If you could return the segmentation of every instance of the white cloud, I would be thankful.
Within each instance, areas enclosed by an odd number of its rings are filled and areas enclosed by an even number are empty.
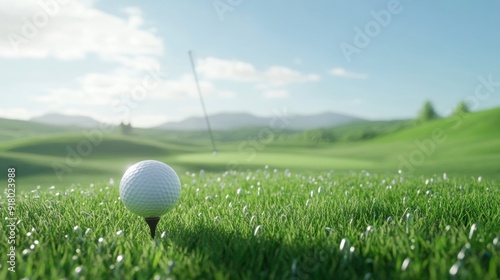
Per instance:
[[[251,63],[235,60],[227,60],[211,57],[198,60],[197,65],[197,71],[207,79],[220,80],[226,80],[240,82],[256,82],[263,83],[274,86],[278,86],[297,83],[316,81],[321,78],[315,74],[304,74],[282,66],[274,66],[270,67],[266,70],[262,71],[257,70]]]
[[[358,97],[359,98],[354,98],[351,102],[352,104],[357,105],[358,105],[364,102],[364,101],[363,99]]]
[[[332,68],[334,69],[329,70],[329,74],[336,77],[350,78],[355,79],[367,79],[368,77],[368,75],[363,73],[360,73],[350,72],[342,68]]]
[[[169,79],[166,77],[157,81],[147,72],[137,72],[118,69],[108,73],[89,73],[78,79],[78,88],[58,88],[49,90],[48,94],[33,98],[33,100],[57,106],[72,104],[98,106],[98,105],[111,106],[117,102],[121,102],[132,98],[134,90],[139,86],[143,88],[144,80],[147,79],[152,85],[146,92],[145,97],[139,100],[183,100],[193,98],[197,98],[198,95],[195,81],[192,75],[187,74],[175,79]],[[200,80],[200,88],[204,95],[211,95],[217,92],[216,88],[211,82],[204,80]],[[221,91],[218,96],[229,98],[234,95],[233,93]]]
[[[266,91],[263,93],[263,97],[267,99],[281,99],[286,98],[289,96],[289,92],[286,90],[281,89],[278,89],[274,90],[270,90]]]
[[[128,8],[124,9],[129,18],[123,18],[106,13],[93,7],[93,1],[58,1],[54,0],[40,1],[16,0],[18,1],[1,1],[0,6],[0,57],[14,58],[19,57],[32,57],[37,58],[54,57],[58,59],[80,59],[89,54],[95,54],[101,57],[132,56],[153,56],[162,54],[164,47],[161,38],[149,30],[140,29],[144,22],[141,10],[137,8]],[[63,5],[58,2],[67,3]]]
[[[177,120],[168,116],[164,115],[157,115],[143,114],[140,114],[136,115],[132,115],[130,119],[132,126],[135,127],[149,128],[157,126],[162,124],[168,121],[173,121]]]
[[[29,120],[32,116],[33,112],[32,110],[28,110],[24,108],[1,108],[0,111],[0,118],[16,119],[21,120]]]
[[[226,99],[232,99],[236,98],[236,94],[234,92],[230,91],[219,91],[217,95],[219,98]]]

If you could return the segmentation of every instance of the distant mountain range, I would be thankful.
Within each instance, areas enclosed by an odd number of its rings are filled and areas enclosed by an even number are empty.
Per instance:
[[[297,130],[304,130],[325,127],[332,127],[356,121],[362,121],[362,119],[346,115],[328,112],[314,115],[296,115],[268,117],[260,117],[245,113],[223,113],[209,116],[210,123],[213,130],[229,130],[250,127],[270,127],[274,126],[282,129]],[[189,131],[204,130],[208,128],[204,117],[192,117],[178,122],[168,122],[156,127],[158,129],[184,131]]]
[[[59,126],[74,126],[86,128],[97,127],[99,126],[99,122],[90,117],[82,116],[67,115],[54,113],[51,113],[30,119],[30,121],[40,123]]]
[[[336,113],[329,112],[313,115],[287,115],[271,117],[261,117],[246,113],[226,113],[216,114],[209,117],[212,129],[220,131],[252,127],[279,127],[280,129],[297,130],[305,130],[326,127],[333,127],[352,122],[358,121],[362,121],[363,119]],[[99,122],[91,117],[81,116],[72,116],[54,113],[50,113],[37,117],[31,119],[30,121],[40,123],[59,126],[74,126],[87,128],[99,126]],[[198,131],[207,129],[206,120],[202,117],[192,117],[176,122],[167,122],[154,128],[163,130],[182,131]]]

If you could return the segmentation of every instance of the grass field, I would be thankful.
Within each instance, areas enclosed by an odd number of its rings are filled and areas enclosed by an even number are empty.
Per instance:
[[[0,266],[0,279],[110,279],[212,279],[490,279],[498,279],[500,274],[500,132],[497,128],[500,112],[499,108],[452,118],[441,119],[421,124],[402,122],[377,122],[372,128],[367,124],[354,124],[321,132],[330,135],[328,141],[310,141],[303,137],[317,132],[275,131],[262,139],[264,128],[253,128],[231,132],[216,132],[219,155],[212,155],[207,136],[204,132],[172,132],[138,129],[126,136],[115,131],[101,134],[95,130],[39,126],[29,122],[0,120],[0,170],[16,167],[16,199],[15,217],[19,219],[16,232],[16,274],[8,272],[5,253]],[[125,209],[118,197],[118,183],[127,166],[144,159],[155,159],[168,163],[180,174],[183,185],[180,204],[160,220],[157,239],[151,241],[145,222]],[[2,208],[8,208],[7,193],[2,193],[0,201]],[[9,252],[9,245],[1,241],[1,252]],[[2,210],[0,217],[4,222],[9,213]]]
[[[277,131],[271,136],[263,127],[231,132],[217,132],[219,156],[213,157],[206,133],[196,132],[171,132],[137,129],[134,135],[125,136],[115,132],[98,134],[89,130],[73,131],[62,131],[55,128],[44,134],[42,128],[34,128],[32,123],[16,123],[4,128],[10,135],[15,128],[19,135],[27,135],[27,131],[35,131],[36,134],[13,140],[0,141],[0,170],[13,166],[19,168],[19,189],[30,189],[39,185],[46,187],[52,186],[67,187],[73,184],[85,184],[108,181],[110,177],[118,180],[128,165],[141,160],[154,159],[167,162],[180,172],[204,170],[208,172],[221,172],[233,169],[242,170],[259,168],[267,164],[276,168],[315,172],[333,170],[342,173],[364,170],[384,174],[395,174],[401,169],[408,175],[429,176],[446,172],[451,176],[478,177],[495,180],[500,180],[500,131],[497,127],[500,116],[500,108],[444,119],[395,130],[401,123],[374,124],[376,131],[388,131],[375,138],[363,141],[347,141],[310,143],[300,138],[301,133],[286,131]],[[362,134],[361,130],[367,128],[367,124],[354,124],[350,126],[336,128],[339,138]],[[437,131],[441,135],[437,142],[434,136]]]
[[[156,240],[152,240],[144,220],[126,210],[119,199],[117,184],[100,184],[62,189],[57,187],[50,189],[42,188],[19,193],[16,207],[17,227],[16,249],[17,255],[16,274],[7,271],[7,263],[2,261],[0,279],[90,279],[354,279],[498,279],[500,273],[500,187],[487,180],[432,177],[377,176],[364,172],[341,175],[331,172],[324,172],[311,176],[288,171],[263,168],[253,172],[195,173],[182,174],[182,193],[179,205],[163,217],[158,227]],[[9,252],[7,242],[0,242],[1,252]]]

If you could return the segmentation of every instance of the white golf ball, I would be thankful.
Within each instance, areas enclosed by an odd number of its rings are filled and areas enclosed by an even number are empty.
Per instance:
[[[128,168],[124,174],[121,180],[119,189],[120,193],[120,198],[125,206],[132,212],[143,217],[148,218],[160,217],[173,207],[177,202],[180,196],[181,190],[181,184],[178,176],[172,168],[166,164],[155,160],[145,160],[137,163]]]

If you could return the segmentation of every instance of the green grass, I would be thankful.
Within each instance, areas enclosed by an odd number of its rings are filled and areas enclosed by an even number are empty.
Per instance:
[[[155,159],[166,162],[181,172],[203,170],[217,172],[235,168],[239,170],[252,169],[266,165],[282,169],[322,171],[333,170],[344,173],[363,170],[384,174],[388,173],[395,174],[400,168],[407,174],[429,176],[446,172],[451,176],[482,177],[487,179],[500,180],[500,132],[497,128],[497,121],[500,117],[500,108],[465,115],[461,118],[447,118],[413,126],[405,122],[374,122],[374,131],[387,131],[381,136],[365,141],[341,141],[334,143],[313,143],[293,138],[289,131],[277,133],[273,140],[257,138],[261,129],[237,130],[230,138],[231,132],[218,132],[223,141],[218,141],[219,156],[215,157],[211,155],[211,148],[205,132],[171,132],[137,129],[134,135],[124,136],[114,132],[103,135],[102,142],[91,146],[92,150],[75,161],[74,154],[83,143],[89,143],[84,131],[39,134],[19,139],[0,142],[0,170],[11,166],[17,167],[22,178],[21,189],[28,189],[37,185],[46,186],[68,186],[74,183],[83,185],[98,181],[108,181],[110,177],[118,180],[128,165],[140,160]],[[357,135],[367,128],[366,122],[332,129],[344,135]],[[403,164],[416,154],[423,155],[422,161],[409,167]],[[432,139],[434,131],[441,131],[445,140],[437,142]],[[423,152],[418,143],[426,143],[432,147],[429,152]],[[65,168],[62,176],[57,176],[54,166]],[[68,160],[74,164],[67,165]]]
[[[106,184],[65,188],[41,189],[18,193],[15,216],[19,219],[16,238],[16,274],[7,271],[8,264],[2,260],[0,279],[92,279],[167,279],[368,279],[498,279],[500,273],[500,186],[487,180],[434,177],[408,177],[371,175],[365,172],[339,175],[333,171],[307,174],[275,170],[271,167],[254,171],[214,173],[188,173],[181,176],[182,194],[178,205],[160,220],[155,241],[150,239],[148,229],[143,219],[126,210],[119,199],[118,186]],[[2,240],[0,247],[5,260],[8,244]],[[449,273],[454,264],[459,268],[455,276]],[[0,219],[5,222],[6,211],[1,211]],[[2,208],[6,208],[6,199],[2,194]]]

